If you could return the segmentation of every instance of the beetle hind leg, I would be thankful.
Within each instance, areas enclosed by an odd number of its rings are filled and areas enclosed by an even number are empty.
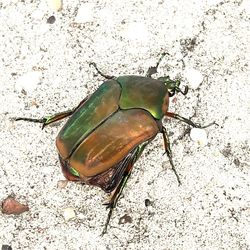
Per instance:
[[[106,203],[103,204],[106,205],[109,210],[108,216],[103,229],[102,234],[103,235],[107,232],[107,228],[111,218],[114,208],[115,208],[119,198],[129,178],[130,177],[133,165],[133,162],[131,162],[128,166],[123,176],[121,181],[117,187],[112,194],[109,201]]]
[[[164,126],[162,129],[163,138],[164,142],[165,152],[167,155],[169,159],[170,163],[170,164],[175,175],[177,179],[179,185],[181,185],[180,177],[179,176],[175,168],[172,158],[172,151],[171,151],[169,138],[167,134],[166,129]]]
[[[132,151],[131,151],[129,155],[123,159],[120,163],[124,168],[125,166],[125,170],[122,175],[123,176],[119,176],[120,180],[117,185],[116,187],[111,194],[109,201],[106,203],[103,204],[106,205],[109,210],[108,216],[102,232],[102,235],[106,233],[107,232],[107,228],[111,218],[112,214],[113,211],[124,188],[131,174],[132,169],[135,162],[138,158],[144,149],[147,144],[148,143],[145,143],[140,145]]]

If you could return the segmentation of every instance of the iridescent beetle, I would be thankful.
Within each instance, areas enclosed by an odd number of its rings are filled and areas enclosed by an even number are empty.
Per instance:
[[[186,96],[188,88],[183,91],[179,88],[180,80],[173,81],[168,77],[161,77],[155,80],[151,76],[156,73],[159,64],[166,53],[164,53],[155,66],[148,69],[146,77],[131,75],[121,76],[117,77],[105,75],[98,69],[95,63],[91,63],[96,69],[98,73],[107,79],[92,95],[86,98],[74,109],[40,119],[24,118],[20,117],[14,119],[41,123],[45,126],[71,115],[69,119],[59,133],[56,139],[56,144],[63,173],[68,180],[75,181],[80,181],[87,184],[97,186],[110,194],[110,198],[109,202],[105,204],[110,209],[103,233],[106,233],[109,222],[114,208],[130,175],[134,164],[142,153],[146,145],[152,141],[158,133],[162,133],[164,142],[165,150],[177,179],[180,185],[180,180],[173,164],[169,140],[165,128],[162,123],[162,118],[166,116],[177,119],[194,127],[200,127],[200,126],[185,118],[177,114],[168,112],[169,98],[179,92]]]

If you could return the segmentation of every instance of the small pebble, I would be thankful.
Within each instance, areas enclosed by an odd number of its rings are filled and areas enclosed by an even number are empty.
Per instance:
[[[40,77],[41,79],[42,73],[40,72],[29,72],[25,74],[18,78],[15,85],[15,89],[20,92],[23,91],[27,92],[31,92],[35,90],[37,86],[40,82]]]
[[[145,199],[145,206],[147,207],[151,205],[151,201],[149,199]]]
[[[52,9],[56,11],[61,11],[62,9],[62,4],[63,6],[62,1],[63,0],[47,0],[48,4],[50,7]]]
[[[29,207],[26,205],[22,204],[11,197],[7,197],[7,198],[3,200],[2,205],[2,213],[5,214],[12,215],[10,214],[18,215],[23,213],[27,211],[29,211]]]
[[[203,80],[203,76],[200,71],[197,70],[192,68],[190,68],[185,71],[185,76],[189,84],[189,87],[193,89],[197,89],[202,82]]]
[[[60,189],[62,189],[66,187],[68,183],[68,180],[59,180],[57,183],[57,187]]]
[[[63,212],[64,219],[67,221],[68,221],[75,218],[76,216],[74,209],[75,208],[69,207],[67,208],[65,208]]]
[[[83,23],[92,22],[94,18],[93,17],[93,9],[94,5],[90,3],[87,3],[83,4],[79,7],[78,12],[75,18],[75,22],[78,23]]]
[[[190,135],[191,139],[197,143],[201,146],[203,146],[207,145],[208,142],[207,135],[206,131],[203,129],[198,128],[194,128],[192,129],[191,130]]]
[[[47,23],[52,24],[54,23],[56,19],[55,16],[51,15],[53,16],[51,16],[47,19]]]
[[[126,214],[120,218],[118,224],[121,224],[132,223],[132,217],[127,214]]]

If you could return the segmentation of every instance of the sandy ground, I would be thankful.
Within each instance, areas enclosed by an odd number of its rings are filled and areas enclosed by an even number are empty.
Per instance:
[[[249,168],[250,164],[249,149],[250,136],[249,67],[249,0],[223,1],[213,0],[133,1],[93,1],[89,4],[65,0],[62,11],[56,11],[44,1],[19,1],[1,0],[0,5],[0,142],[0,201],[12,194],[18,201],[29,205],[30,210],[20,215],[7,215],[0,213],[0,245],[8,245],[15,249],[226,249],[250,249],[250,183]],[[203,146],[192,140],[188,134],[183,136],[189,127],[174,120],[163,119],[172,142],[173,158],[182,182],[179,187],[163,149],[161,134],[149,145],[136,165],[112,218],[107,235],[100,236],[108,212],[102,204],[106,194],[98,188],[71,183],[64,188],[58,187],[58,181],[64,179],[61,172],[54,141],[64,121],[41,130],[40,124],[12,121],[11,117],[21,116],[38,118],[74,107],[88,94],[96,90],[103,80],[88,63],[94,60],[106,74],[118,76],[124,74],[145,75],[149,66],[154,66],[160,55],[165,50],[171,55],[163,59],[156,76],[169,75],[173,78],[182,78],[182,86],[187,84],[191,87],[187,96],[178,95],[171,100],[170,110],[203,124],[215,121],[220,125],[207,128],[208,143]],[[195,87],[186,77],[194,69],[202,74],[202,83]],[[64,217],[65,208],[72,208],[75,212],[75,217],[67,222]]]

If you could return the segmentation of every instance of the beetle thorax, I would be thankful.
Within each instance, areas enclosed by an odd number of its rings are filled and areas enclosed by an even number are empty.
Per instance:
[[[164,98],[162,106],[162,110],[163,114],[166,114],[167,110],[168,112],[169,102],[169,94],[167,93]]]

